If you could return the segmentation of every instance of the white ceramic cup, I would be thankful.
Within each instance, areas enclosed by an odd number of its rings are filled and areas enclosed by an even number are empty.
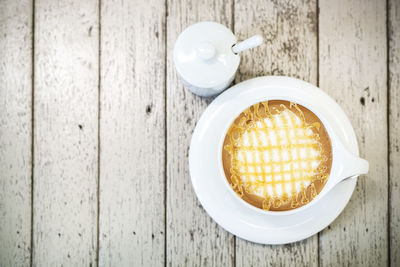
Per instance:
[[[314,110],[310,107],[300,101],[291,99],[287,97],[280,98],[276,96],[275,98],[265,99],[265,98],[256,100],[253,104],[249,105],[249,107],[257,103],[270,100],[282,100],[296,103],[305,107],[314,113],[321,121],[326,129],[331,140],[332,150],[332,167],[328,178],[321,192],[312,200],[308,203],[298,208],[285,211],[271,211],[258,208],[248,203],[237,195],[226,178],[223,166],[222,160],[223,144],[229,128],[233,122],[242,111],[242,109],[238,109],[231,114],[231,119],[226,122],[223,133],[220,138],[219,145],[219,165],[220,175],[224,180],[225,185],[230,188],[228,189],[240,203],[245,206],[258,212],[271,214],[272,215],[286,215],[299,212],[317,203],[321,199],[333,188],[339,183],[344,180],[361,174],[366,174],[369,168],[369,164],[366,160],[354,155],[347,150],[337,136],[329,123],[318,110]]]

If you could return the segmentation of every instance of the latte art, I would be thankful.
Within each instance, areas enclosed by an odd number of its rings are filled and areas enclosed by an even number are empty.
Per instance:
[[[313,177],[318,171],[317,169],[321,161],[320,144],[317,138],[309,128],[291,111],[286,110],[280,113],[256,122],[256,125],[244,131],[240,136],[234,146],[233,158],[235,162],[234,166],[239,172],[239,177],[243,183],[247,185],[248,192],[258,195],[262,197],[267,194],[273,197],[280,197],[285,194],[289,196],[297,194],[311,183]]]
[[[237,118],[228,131],[224,144],[223,158],[225,173],[232,187],[238,195],[251,204],[260,208],[271,210],[285,210],[299,207],[311,201],[321,190],[329,174],[331,163],[331,148],[329,138],[320,120],[310,111],[301,106],[285,101],[272,101],[254,105],[246,110]]]

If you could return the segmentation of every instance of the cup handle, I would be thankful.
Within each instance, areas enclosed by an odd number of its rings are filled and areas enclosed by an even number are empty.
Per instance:
[[[346,179],[357,175],[364,174],[368,173],[369,167],[369,162],[366,160],[352,155],[348,152],[347,152],[349,155],[344,160],[345,163],[341,174],[339,177],[338,182],[342,181]]]
[[[339,142],[338,143],[339,149],[341,156],[340,154],[342,164],[340,174],[336,180],[335,183],[336,184],[348,178],[350,178],[357,175],[364,174],[368,173],[369,167],[369,162],[366,160],[354,155],[350,152]]]
[[[362,174],[366,174],[369,169],[369,165],[368,161],[357,156],[348,151],[340,141],[337,141],[335,145],[335,149],[338,154],[339,167],[334,177],[330,177],[327,183],[324,187],[325,192],[329,191],[333,188],[339,183],[349,178]]]

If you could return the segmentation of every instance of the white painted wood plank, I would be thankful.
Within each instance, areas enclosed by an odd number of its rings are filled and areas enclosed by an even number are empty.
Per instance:
[[[389,155],[390,169],[389,186],[390,190],[389,194],[390,234],[390,260],[391,266],[400,266],[400,164],[399,166],[400,160],[400,1],[396,0],[389,0],[388,17],[389,26],[388,30],[389,44],[389,93],[390,99],[388,99],[389,107],[389,145]]]
[[[179,34],[187,27],[199,21],[217,21],[230,28],[232,22],[231,1],[210,1],[192,1],[168,1],[167,35],[167,160],[167,266],[232,266],[234,260],[233,237],[216,224],[206,213],[197,199],[191,185],[188,167],[188,154],[191,135],[200,116],[210,101],[196,96],[184,89],[181,81],[178,77],[173,64],[173,46]]]
[[[242,61],[239,69],[239,73],[236,82],[264,75],[285,75],[300,78],[316,85],[317,79],[317,18],[315,1],[245,1],[241,0],[235,2],[235,19],[234,23],[235,33],[240,39],[244,39],[254,34],[261,33],[264,38],[264,44],[258,48],[241,53]],[[268,246],[256,244],[237,238],[236,243],[236,266],[315,266],[318,262],[318,252],[317,235],[303,241],[283,246]]]
[[[387,264],[388,258],[388,241],[387,237],[388,221],[388,195],[387,120],[387,82],[386,9],[385,1],[342,0],[338,1],[320,0],[319,33],[320,56],[319,61],[320,74],[319,78],[321,88],[337,100],[349,117],[352,123],[359,141],[361,156],[366,158],[370,164],[369,174],[359,178],[355,191],[349,204],[341,215],[326,229],[320,235],[320,266],[383,266]]]
[[[134,1],[123,1],[103,0],[101,8],[101,85],[100,144],[101,148],[100,161],[100,243],[99,261],[100,266],[163,266],[165,258],[164,252],[165,234],[165,208],[164,204],[165,176],[165,4],[164,0]]]
[[[34,146],[34,224],[33,231],[34,237],[33,266],[96,266],[97,236],[97,210],[98,106],[98,1],[61,1],[38,0],[35,3],[35,79]]]
[[[0,6],[0,266],[30,266],[31,211],[31,131],[32,127],[31,120],[31,102],[32,88],[31,84],[32,66],[32,4],[31,0],[19,1],[6,0],[1,2]]]

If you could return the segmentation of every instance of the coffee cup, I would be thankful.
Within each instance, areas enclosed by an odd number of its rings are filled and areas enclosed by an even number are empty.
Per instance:
[[[285,215],[299,212],[317,203],[341,181],[368,172],[369,166],[367,161],[349,152],[335,132],[330,122],[326,119],[321,111],[323,106],[310,107],[300,99],[295,100],[288,97],[272,97],[272,98],[255,99],[244,111],[239,107],[233,110],[230,119],[226,121],[225,129],[221,137],[219,147],[219,169],[225,185],[228,189],[241,204],[256,211],[276,215]],[[299,117],[304,116],[303,111],[307,111],[307,117],[315,116],[311,123],[317,121],[318,129],[313,132],[311,124],[304,124],[303,136],[291,143],[289,135],[284,137],[276,144],[268,143],[271,137],[264,137],[265,141],[260,140],[261,136],[267,136],[269,132],[275,131],[274,138],[279,139],[277,133],[289,132],[288,126],[273,128],[271,121],[261,124],[262,118],[249,115],[258,113],[259,105],[268,106],[268,102],[279,102],[283,109],[272,116],[279,121],[279,114],[283,114],[287,117],[290,113],[297,117],[295,113],[289,110],[283,103],[287,103],[294,110],[298,109],[300,116],[296,119],[301,123]],[[320,157],[311,161],[306,156],[303,160],[299,157],[295,162],[292,158],[292,154],[300,155],[299,151],[309,155],[318,151],[309,147],[317,147],[328,153],[320,153]],[[325,168],[325,172],[320,172],[324,177],[314,182],[313,178],[316,171],[321,166]],[[237,138],[227,143],[228,137],[234,127]],[[242,131],[238,134],[236,121],[242,121]],[[310,141],[307,146],[310,152],[298,148],[306,146],[304,141]],[[279,210],[281,203],[287,206],[291,204],[291,208]],[[300,126],[294,124],[295,118],[292,124],[294,130],[299,132]],[[227,163],[226,154],[231,155],[230,160],[233,164]],[[273,151],[277,153],[277,160],[272,159]],[[282,151],[289,155],[283,160]],[[282,140],[288,140],[286,145],[281,144]],[[323,166],[323,157],[328,162]],[[309,140],[307,138],[306,130],[309,130]],[[290,203],[287,196],[292,193]],[[297,170],[293,170],[293,165],[297,165]],[[310,166],[316,163],[315,170]],[[277,209],[269,210],[272,205]],[[263,207],[267,199],[269,204]],[[316,138],[313,146],[312,137]],[[279,146],[284,147],[279,153]],[[296,180],[294,173],[300,177]],[[300,167],[304,162],[306,167]],[[272,125],[266,129],[268,123]],[[329,140],[324,143],[320,140]],[[258,127],[261,132],[256,132]],[[286,172],[282,171],[286,167]]]

